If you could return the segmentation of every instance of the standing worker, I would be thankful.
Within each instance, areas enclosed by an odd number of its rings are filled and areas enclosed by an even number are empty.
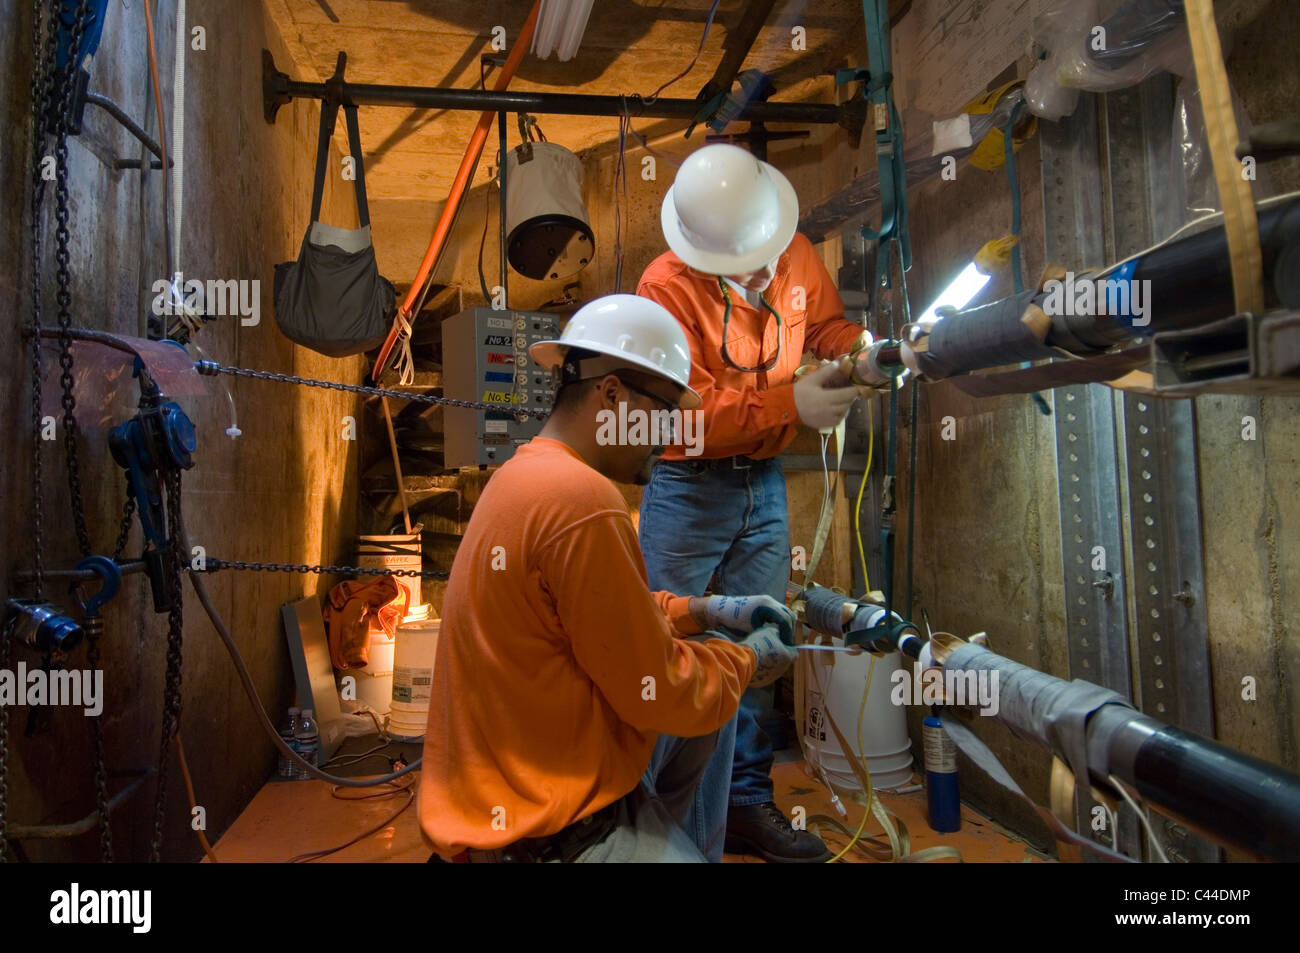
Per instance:
[[[839,293],[808,239],[796,233],[799,199],[785,175],[737,146],[719,144],[704,147],[686,158],[662,204],[661,224],[670,250],[653,261],[641,278],[637,293],[660,303],[678,319],[690,344],[690,385],[702,397],[703,437],[698,457],[687,457],[679,447],[670,447],[653,470],[640,507],[640,541],[652,588],[699,596],[710,589],[724,596],[759,592],[783,603],[791,570],[786,490],[779,454],[794,439],[798,423],[818,429],[838,425],[859,392],[833,363],[793,380],[805,350],[829,360],[866,347],[871,335],[845,318]],[[694,824],[704,838],[700,848],[709,854],[725,825],[727,851],[754,853],[772,862],[818,862],[831,856],[819,837],[794,828],[773,801],[772,745],[757,719],[771,704],[771,690],[749,689],[742,700],[735,723],[722,736],[697,797]],[[865,351],[853,369],[853,379],[866,379]]]
[[[798,654],[778,634],[794,625],[783,610],[724,620],[740,643],[704,631],[723,623],[710,600],[650,592],[628,505],[612,481],[644,484],[657,451],[652,438],[610,439],[604,420],[655,414],[669,419],[700,401],[689,385],[689,350],[677,321],[660,306],[633,295],[596,299],[575,313],[559,340],[532,345],[533,359],[560,376],[553,410],[539,436],[518,450],[491,479],[475,507],[450,573],[433,676],[420,794],[420,826],[438,857],[470,861],[704,861],[685,823],[721,727],[731,722],[745,686],[775,681]]]

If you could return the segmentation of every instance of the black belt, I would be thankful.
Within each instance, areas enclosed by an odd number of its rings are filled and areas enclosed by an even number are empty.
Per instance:
[[[771,463],[778,458],[754,459],[745,455],[734,455],[728,457],[705,459],[681,459],[665,460],[661,462],[686,466],[698,472],[711,469],[722,470],[731,470],[746,469]]]
[[[533,838],[524,838],[498,849],[490,850],[468,849],[452,858],[452,862],[538,863],[552,861],[567,863],[573,861],[584,851],[604,838],[617,824],[620,799],[589,816],[573,823],[555,834]],[[436,853],[431,861],[437,859]]]

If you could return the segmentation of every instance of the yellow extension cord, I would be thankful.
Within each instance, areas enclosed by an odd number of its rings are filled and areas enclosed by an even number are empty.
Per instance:
[[[963,859],[958,849],[947,846],[935,846],[914,852],[910,851],[910,836],[904,823],[879,801],[872,786],[867,758],[847,757],[863,786],[864,809],[862,819],[847,844],[826,862],[831,863],[839,862],[855,847],[877,861],[926,862],[946,858]],[[855,504],[854,529],[866,593],[871,591],[860,524],[861,506],[874,455],[874,407],[868,407],[868,454]],[[860,753],[864,748],[862,726],[876,661],[881,656],[875,655],[871,661],[859,708],[857,723],[857,749]],[[888,841],[887,845],[872,837],[865,840],[873,846],[862,844],[867,822],[873,815],[877,818]],[[824,823],[849,835],[848,827],[828,815],[814,815],[809,821]],[[843,751],[848,753],[849,746],[827,709],[826,717]],[[828,709],[825,691],[821,691],[824,708]],[[800,745],[804,727],[800,724]],[[816,686],[821,690],[820,678]]]

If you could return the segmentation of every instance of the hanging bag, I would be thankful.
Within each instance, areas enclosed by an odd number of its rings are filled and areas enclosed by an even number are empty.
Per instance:
[[[355,189],[360,229],[341,229],[319,221],[329,149],[341,102],[329,96],[322,103],[311,217],[297,260],[276,265],[274,277],[275,316],[282,333],[295,342],[327,356],[341,357],[364,352],[382,344],[387,334],[395,304],[395,286],[379,274],[371,236],[356,104],[341,104],[346,116],[349,144],[355,170]]]

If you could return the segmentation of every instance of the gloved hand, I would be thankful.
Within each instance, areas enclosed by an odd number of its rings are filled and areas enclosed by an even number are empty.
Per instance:
[[[782,639],[787,645],[793,642],[794,626],[797,618],[793,610],[768,595],[726,596],[715,595],[707,598],[704,609],[708,622],[708,627],[724,627],[740,632],[751,632],[758,626],[769,624],[775,625]]]
[[[835,427],[845,417],[853,402],[859,396],[857,390],[836,364],[830,363],[800,376],[794,384],[794,398],[799,420],[807,426],[817,429]]]
[[[771,624],[765,624],[759,626],[738,643],[748,647],[756,654],[757,666],[749,684],[753,687],[762,687],[773,683],[785,672],[798,656],[798,652],[794,647],[783,642],[776,626]]]

